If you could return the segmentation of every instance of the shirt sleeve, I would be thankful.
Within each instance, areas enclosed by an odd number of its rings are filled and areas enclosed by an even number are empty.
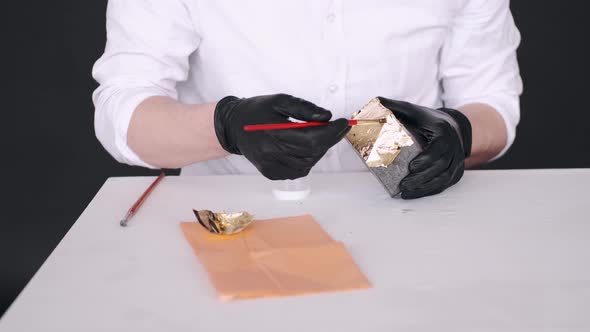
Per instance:
[[[98,139],[107,151],[119,162],[145,167],[154,168],[139,158],[127,145],[127,133],[132,114],[140,103],[152,96],[168,96],[177,100],[176,83],[187,80],[189,69],[189,57],[198,47],[200,38],[192,23],[188,10],[180,0],[109,0],[106,19],[107,39],[105,52],[95,64],[93,70],[93,77],[100,84],[93,94],[93,100],[95,108],[95,132]]]
[[[443,100],[446,107],[457,109],[471,103],[483,103],[489,105],[499,112],[505,122],[508,134],[506,147],[495,159],[503,155],[512,144],[515,138],[516,128],[520,118],[520,106],[519,97],[523,89],[517,60],[516,51],[520,42],[520,34],[514,22],[509,6],[509,0],[465,0],[455,16],[441,53],[440,73],[443,90]]]

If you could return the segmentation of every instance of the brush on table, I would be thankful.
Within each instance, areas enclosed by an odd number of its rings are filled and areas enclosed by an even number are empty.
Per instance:
[[[165,177],[165,173],[162,171],[158,177],[154,181],[128,211],[125,216],[120,222],[121,227],[126,227],[130,219],[134,216],[137,211],[161,180]]]

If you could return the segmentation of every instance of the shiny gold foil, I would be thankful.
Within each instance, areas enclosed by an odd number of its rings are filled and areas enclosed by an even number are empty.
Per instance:
[[[406,131],[390,110],[383,106],[377,98],[374,98],[366,105],[351,117],[355,120],[373,120],[386,119],[386,123],[378,123],[360,126],[353,126],[347,135],[347,139],[361,156],[369,167],[386,167],[392,163],[399,154],[402,147],[411,146],[414,142],[411,137]]]
[[[222,235],[231,235],[240,232],[250,225],[253,220],[253,216],[246,212],[234,213],[217,213],[207,210],[193,210],[200,224],[211,233]]]

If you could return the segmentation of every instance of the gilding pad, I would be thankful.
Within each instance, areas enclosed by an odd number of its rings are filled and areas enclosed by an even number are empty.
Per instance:
[[[343,244],[332,239],[309,215],[294,217],[256,221],[243,231],[233,235],[221,236],[210,233],[196,222],[182,222],[181,227],[188,242],[204,267],[220,298],[226,300],[235,299],[285,296],[362,289],[371,287],[370,283],[356,265]]]

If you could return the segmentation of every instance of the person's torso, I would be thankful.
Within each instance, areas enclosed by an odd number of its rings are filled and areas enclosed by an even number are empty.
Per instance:
[[[244,97],[280,93],[287,93],[310,101],[333,112],[334,118],[343,117],[347,118],[374,97],[381,96],[403,100],[431,107],[441,106],[441,87],[438,75],[440,51],[443,45],[455,11],[462,0],[359,0],[355,1],[333,0],[258,0],[254,1],[224,0],[208,1],[184,0],[201,39],[198,49],[190,58],[190,73],[187,81],[178,85],[179,96],[182,102],[193,103],[213,102],[229,95]],[[313,168],[312,172],[342,171],[359,171],[367,169],[346,141],[342,141],[328,152],[326,156]],[[183,174],[223,174],[256,173],[256,169],[243,156],[234,156],[192,165],[183,169]]]

